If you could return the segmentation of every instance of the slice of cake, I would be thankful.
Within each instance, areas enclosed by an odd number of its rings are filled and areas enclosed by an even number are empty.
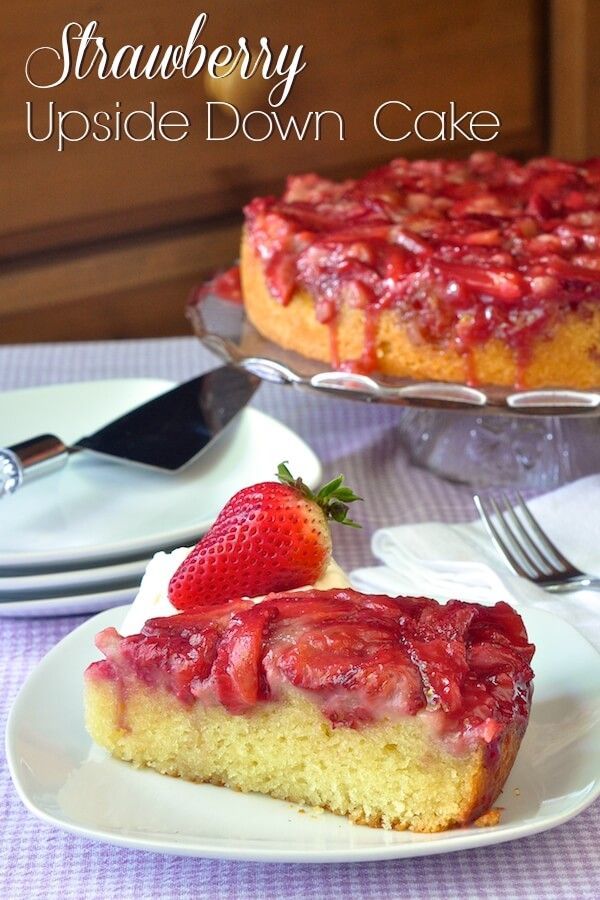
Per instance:
[[[465,161],[397,159],[359,179],[336,183],[312,174],[289,178],[283,197],[256,198],[245,209],[246,221],[241,250],[241,284],[247,316],[263,336],[303,355],[347,370],[417,378],[530,387],[563,386],[587,388],[600,386],[600,158],[574,164],[548,157],[521,163],[489,153],[476,153]]]
[[[534,651],[518,614],[504,602],[492,607],[453,601],[444,606],[425,598],[373,596],[343,589],[273,594],[258,603],[244,599],[147,621],[140,634],[122,638],[112,627],[98,634],[97,645],[106,658],[89,666],[85,678],[86,722],[93,739],[119,758],[170,775],[318,806],[371,826],[429,832],[471,823],[491,810],[513,764],[528,721],[532,686],[531,659]]]
[[[126,637],[110,627],[97,636],[97,645],[106,658],[89,666],[85,678],[86,722],[93,739],[119,758],[172,775],[326,808],[361,823],[388,828],[436,831],[475,820],[489,812],[511,768],[528,721],[532,673],[529,665],[533,652],[519,616],[503,602],[491,608],[454,601],[442,607],[431,599],[364,595],[348,588],[345,576],[332,559],[328,519],[352,525],[347,506],[358,499],[340,475],[314,493],[282,463],[278,480],[242,489],[228,502],[210,530],[194,548],[161,555],[150,565],[128,619]]]

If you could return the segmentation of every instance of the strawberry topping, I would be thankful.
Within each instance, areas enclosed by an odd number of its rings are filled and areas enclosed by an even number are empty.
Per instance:
[[[90,666],[90,676],[121,679],[125,690],[132,676],[172,692],[183,702],[222,704],[231,714],[246,714],[261,703],[274,702],[288,690],[296,688],[312,698],[335,726],[361,727],[370,722],[431,713],[438,733],[473,742],[494,740],[506,723],[527,718],[530,703],[532,672],[529,665],[534,651],[518,614],[504,602],[491,607],[454,601],[442,606],[427,598],[372,596],[347,589],[273,594],[257,605],[245,599],[147,622],[141,634],[123,638],[108,628],[96,639],[107,660]]]
[[[277,610],[257,605],[237,614],[232,618],[219,646],[214,663],[214,677],[216,698],[233,714],[244,712],[256,704],[259,698],[266,699],[266,691],[261,689],[261,672],[265,632],[268,625],[277,615]]]
[[[345,303],[375,310],[395,309],[415,340],[458,347],[468,356],[473,347],[496,337],[512,348],[520,366],[526,365],[535,340],[550,333],[562,314],[581,308],[583,315],[600,302],[598,250],[600,243],[600,158],[574,164],[550,158],[534,159],[524,164],[489,153],[475,153],[466,161],[397,159],[357,180],[337,184],[312,174],[289,178],[283,198],[256,198],[245,209],[247,230],[252,244],[262,261],[271,293],[286,305],[298,288],[307,289],[316,300],[316,318],[335,329],[339,310]],[[359,362],[361,371],[376,368],[377,354],[364,352]],[[348,361],[338,360],[340,367],[349,368]]]

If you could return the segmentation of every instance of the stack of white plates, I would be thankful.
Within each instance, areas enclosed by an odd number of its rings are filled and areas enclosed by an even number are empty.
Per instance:
[[[84,452],[73,456],[62,470],[31,481],[10,497],[0,500],[0,615],[23,616],[59,615],[92,612],[132,601],[146,565],[155,552],[193,543],[208,529],[229,497],[243,486],[273,478],[278,463],[284,460],[312,486],[322,477],[319,461],[310,448],[292,431],[265,414],[251,407],[244,410],[198,461],[178,474],[166,474],[100,459]],[[174,386],[163,380],[127,379],[59,385],[0,394],[0,443],[5,446],[44,432],[55,433],[68,443],[94,431],[116,417]]]

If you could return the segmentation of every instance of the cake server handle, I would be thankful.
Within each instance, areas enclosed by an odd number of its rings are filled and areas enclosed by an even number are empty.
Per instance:
[[[62,467],[66,463],[71,449],[55,435],[45,434],[27,440],[7,448],[0,448],[0,498],[14,493],[23,483],[27,479],[48,473]]]

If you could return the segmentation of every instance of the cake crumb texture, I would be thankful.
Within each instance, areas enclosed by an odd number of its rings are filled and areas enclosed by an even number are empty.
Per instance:
[[[86,677],[86,725],[94,740],[119,759],[192,781],[226,786],[244,792],[255,792],[348,816],[355,823],[388,829],[434,832],[473,822],[490,810],[511,768],[521,740],[522,729],[508,725],[492,754],[482,746],[459,757],[449,752],[417,716],[394,723],[385,721],[358,729],[345,726],[334,727],[315,705],[296,692],[280,701],[261,704],[247,715],[232,715],[220,706],[184,705],[166,690],[152,690],[136,679],[123,684],[110,678]]]

